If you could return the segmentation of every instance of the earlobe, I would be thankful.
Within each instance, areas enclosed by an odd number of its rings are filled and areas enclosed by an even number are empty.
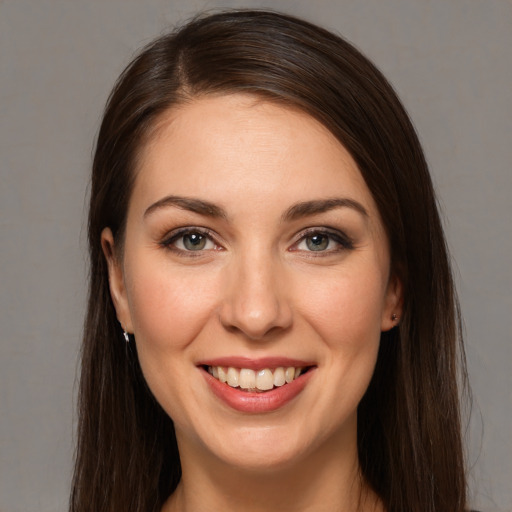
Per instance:
[[[385,306],[383,310],[381,325],[381,331],[387,331],[398,325],[403,311],[403,286],[401,280],[396,275],[390,276],[390,278],[386,295]]]
[[[121,262],[116,254],[114,238],[111,229],[107,227],[102,230],[101,237],[101,244],[104,256],[107,262],[109,283],[110,292],[113,303],[116,310],[117,318],[124,330],[130,333],[134,332],[133,331],[127,297],[123,270]]]

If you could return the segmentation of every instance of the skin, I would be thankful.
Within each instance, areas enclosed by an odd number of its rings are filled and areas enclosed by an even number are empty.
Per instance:
[[[160,120],[142,154],[129,209],[123,251],[119,251],[108,228],[102,233],[102,244],[108,262],[112,298],[122,327],[134,334],[142,370],[153,394],[175,423],[183,471],[181,484],[165,505],[164,511],[263,510],[325,511],[342,510],[380,510],[381,504],[360,478],[356,444],[357,408],[374,371],[381,331],[394,327],[393,313],[401,315],[401,284],[391,273],[388,243],[376,205],[353,159],[327,129],[306,114],[245,95],[205,96],[168,111]],[[212,394],[197,364],[200,360],[228,356],[262,357],[277,356],[313,361],[316,369],[301,393],[279,410],[260,414],[239,413]],[[200,199],[221,208],[224,216],[215,217],[189,210],[187,205],[160,204],[166,196]],[[351,201],[350,205],[285,217],[297,203],[341,198]],[[210,230],[203,250],[187,251],[181,228]],[[320,241],[322,250],[311,250],[313,240]]]

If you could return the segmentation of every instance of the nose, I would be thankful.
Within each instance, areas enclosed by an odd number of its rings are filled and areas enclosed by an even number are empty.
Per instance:
[[[284,331],[292,325],[293,317],[291,305],[286,296],[286,280],[281,266],[269,257],[257,257],[241,258],[227,270],[227,284],[220,310],[220,319],[223,326],[229,331],[241,333],[250,340],[265,340],[280,332]]]

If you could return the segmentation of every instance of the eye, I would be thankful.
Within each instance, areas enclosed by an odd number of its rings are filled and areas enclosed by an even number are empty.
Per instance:
[[[310,252],[327,252],[329,253],[346,249],[351,249],[353,245],[349,238],[341,232],[334,232],[317,230],[313,230],[304,234],[295,246],[293,250],[296,250]]]
[[[180,252],[198,252],[208,250],[214,250],[219,247],[214,242],[208,232],[197,229],[187,229],[185,230],[181,230],[176,233],[171,233],[171,236],[162,243],[166,248]]]
[[[331,242],[331,240],[327,235],[323,234],[314,234],[316,235],[309,236],[304,239],[305,244],[309,250],[314,251],[322,251],[327,250]],[[301,243],[299,246],[300,247]]]

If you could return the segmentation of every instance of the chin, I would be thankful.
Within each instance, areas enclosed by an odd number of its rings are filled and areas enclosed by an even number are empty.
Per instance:
[[[235,468],[240,471],[251,472],[257,474],[268,475],[270,473],[283,471],[292,468],[300,463],[303,453],[292,447],[280,447],[276,449],[275,445],[269,445],[263,446],[260,445],[251,447],[244,446],[242,447],[236,447],[228,452],[224,452],[219,455],[228,466]]]
[[[302,463],[307,456],[317,448],[318,440],[312,439],[309,433],[299,428],[295,430],[288,425],[272,426],[267,425],[259,427],[243,427],[222,438],[217,438],[215,443],[211,443],[208,449],[228,466],[243,471],[266,474],[290,469]]]

